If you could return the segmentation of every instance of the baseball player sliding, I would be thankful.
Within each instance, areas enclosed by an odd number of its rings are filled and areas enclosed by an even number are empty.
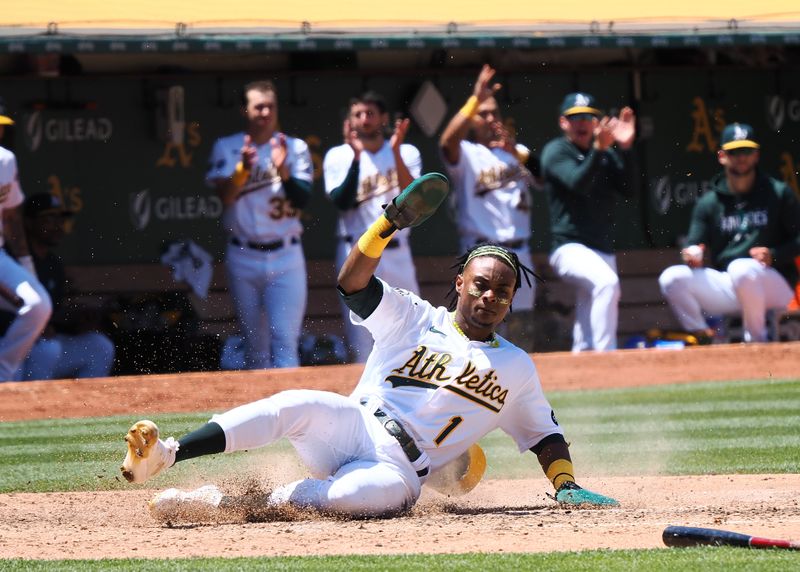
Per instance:
[[[520,451],[532,450],[555,489],[557,501],[571,505],[617,505],[617,501],[577,486],[566,440],[540,385],[537,371],[528,354],[495,333],[528,271],[510,249],[494,245],[477,245],[460,258],[449,308],[435,307],[406,290],[396,289],[374,276],[384,250],[397,230],[422,224],[437,208],[449,190],[445,176],[433,172],[416,180],[398,196],[361,236],[339,272],[338,290],[350,309],[352,319],[370,331],[376,341],[358,385],[350,396],[311,390],[289,390],[215,416],[206,425],[178,440],[161,441],[156,425],[149,421],[138,421],[127,434],[128,453],[120,470],[128,481],[141,484],[180,461],[202,455],[257,448],[287,436],[313,476],[275,489],[264,501],[271,506],[293,505],[348,516],[387,516],[409,510],[420,496],[422,485],[453,462],[469,455],[462,478],[476,484],[482,471],[473,444],[498,427],[513,437]],[[212,484],[187,493],[170,488],[150,502],[155,517],[168,520],[188,509],[196,515],[204,508],[208,517],[236,503]]]

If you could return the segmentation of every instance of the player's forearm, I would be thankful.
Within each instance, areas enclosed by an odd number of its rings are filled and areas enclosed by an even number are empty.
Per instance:
[[[469,129],[470,119],[459,111],[450,121],[440,137],[439,146],[445,158],[449,163],[454,164],[458,163],[460,158],[460,143],[466,136]]]
[[[356,202],[360,164],[360,160],[356,158],[352,162],[343,182],[338,186],[331,190],[330,197],[333,203],[341,210],[348,210],[356,206]]]
[[[374,274],[381,259],[367,256],[361,252],[357,245],[351,249],[351,250],[339,273],[337,283],[343,294],[348,295],[364,290],[366,288]]]
[[[563,435],[555,434],[545,438],[538,444],[530,449],[536,455],[544,473],[557,490],[565,481],[574,481],[574,472],[568,447]]]
[[[399,149],[393,150],[395,160],[397,176],[398,176],[398,183],[401,190],[405,188],[412,183],[414,179],[407,166],[403,160]]]
[[[287,198],[293,207],[297,209],[303,209],[307,205],[311,195],[311,182],[299,179],[295,177],[289,177],[287,180],[283,181],[283,185]]]

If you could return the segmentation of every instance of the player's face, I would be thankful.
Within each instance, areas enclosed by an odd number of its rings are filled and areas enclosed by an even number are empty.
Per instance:
[[[741,148],[728,151],[719,150],[718,155],[719,163],[723,166],[727,176],[738,178],[739,177],[746,177],[753,174],[757,166],[760,157],[759,150],[751,148]]]
[[[359,137],[365,137],[369,138],[378,135],[382,135],[382,131],[388,120],[388,114],[382,113],[376,105],[371,103],[356,103],[351,107],[350,114],[350,125],[351,129],[355,130]]]
[[[251,128],[258,131],[274,131],[277,125],[278,113],[277,97],[275,93],[271,91],[249,90],[246,95],[247,97],[247,104],[245,110],[246,117]]]
[[[577,114],[569,116],[561,116],[559,123],[561,128],[568,140],[581,149],[588,149],[592,144],[595,129],[599,122],[598,118],[590,114]]]
[[[473,259],[456,279],[456,289],[458,296],[456,312],[473,332],[491,334],[507,315],[513,298],[516,279],[515,271],[499,259],[489,256],[483,256]]]
[[[497,102],[492,96],[479,105],[476,113],[471,119],[471,125],[477,142],[486,145],[495,139],[501,125],[502,119]]]

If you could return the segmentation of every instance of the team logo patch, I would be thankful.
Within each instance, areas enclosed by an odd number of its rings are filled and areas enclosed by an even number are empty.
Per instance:
[[[554,410],[551,409],[551,418],[553,422],[555,425],[559,425],[555,415]]]

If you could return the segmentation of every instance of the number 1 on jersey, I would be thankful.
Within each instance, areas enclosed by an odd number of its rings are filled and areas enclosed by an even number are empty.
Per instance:
[[[447,426],[442,429],[442,430],[434,440],[438,448],[449,435],[464,419],[460,416],[453,416],[450,420]]]

